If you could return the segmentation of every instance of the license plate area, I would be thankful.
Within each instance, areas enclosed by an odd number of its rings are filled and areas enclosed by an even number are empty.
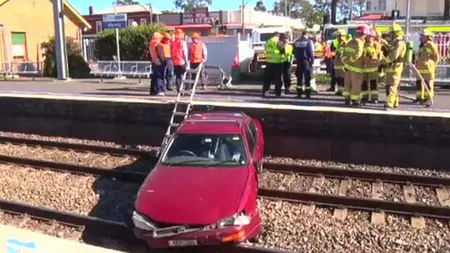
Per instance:
[[[171,240],[168,242],[169,246],[174,247],[180,247],[193,246],[197,246],[198,244],[196,240]]]

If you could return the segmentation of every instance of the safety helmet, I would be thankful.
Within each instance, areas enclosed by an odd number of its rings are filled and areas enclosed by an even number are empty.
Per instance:
[[[370,28],[366,25],[361,25],[357,27],[356,32],[357,34],[366,35],[370,35]]]
[[[165,33],[163,38],[166,40],[171,40],[172,39],[172,35],[171,34],[167,32],[168,33]]]
[[[194,32],[193,34],[192,32],[191,39],[195,40],[193,39],[199,39],[200,37],[200,35],[198,33]]]
[[[424,29],[421,33],[422,37],[423,36],[431,37],[433,35],[431,31],[428,29]]]
[[[157,32],[154,32],[152,36],[152,40],[161,40],[162,38],[162,37],[161,33]]]
[[[347,36],[347,34],[346,30],[342,29],[338,29],[337,32],[338,36],[341,36],[339,37],[343,36]]]
[[[397,36],[403,36],[404,34],[402,27],[398,24],[393,24],[390,29],[390,32],[395,34]]]

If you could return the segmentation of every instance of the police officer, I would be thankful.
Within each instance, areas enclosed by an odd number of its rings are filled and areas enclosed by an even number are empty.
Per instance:
[[[285,95],[290,93],[291,79],[291,75],[293,56],[293,47],[292,45],[288,43],[287,38],[289,36],[283,36],[283,33],[280,37],[280,41],[283,41],[285,44],[285,52],[283,55],[283,65],[282,74],[285,91]]]
[[[406,44],[403,39],[404,34],[403,30],[401,26],[397,24],[393,24],[389,32],[390,40],[387,53],[380,63],[385,65],[386,76],[387,98],[385,105],[385,109],[396,108],[399,106],[399,87],[401,76],[404,66],[404,61],[407,49]]]
[[[294,42],[294,55],[296,59],[297,65],[296,73],[297,79],[297,96],[300,98],[302,95],[304,90],[303,87],[303,77],[305,80],[305,92],[306,98],[310,98],[311,92],[311,82],[310,84],[311,79],[312,67],[314,60],[314,53],[310,39],[307,37],[308,35],[307,31],[303,31],[301,37]]]
[[[285,45],[280,39],[280,34],[277,32],[275,32],[272,38],[267,41],[265,46],[266,58],[266,66],[264,74],[264,83],[262,92],[262,96],[265,97],[267,93],[270,88],[272,81],[275,85],[275,93],[277,97],[281,96],[282,80],[282,67],[283,59],[282,55],[284,54],[285,50]]]
[[[421,74],[428,89],[425,89],[422,84],[420,77],[417,77],[416,86],[416,99],[414,102],[426,103],[429,107],[432,98],[434,97],[434,83],[436,66],[440,59],[439,52],[436,44],[432,40],[432,33],[426,28],[421,34],[420,38],[421,42],[417,59],[416,66],[418,70]]]

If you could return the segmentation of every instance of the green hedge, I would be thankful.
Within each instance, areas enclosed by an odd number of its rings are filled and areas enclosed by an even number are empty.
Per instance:
[[[153,33],[157,31],[163,33],[167,31],[164,25],[156,24],[158,25],[130,27],[119,30],[119,41],[121,60],[128,61],[148,60],[148,43]],[[95,50],[94,54],[97,60],[113,60],[113,56],[117,54],[116,45],[116,41],[115,30],[105,30],[95,39]]]
[[[68,67],[69,77],[74,78],[78,78],[89,77],[91,71],[88,64],[84,59],[81,54],[81,50],[79,45],[74,38],[68,37],[67,36],[66,40]],[[55,46],[55,40],[53,36],[48,41],[41,44],[41,48],[45,51],[45,57],[43,71],[43,75],[47,77],[56,77],[57,75],[56,53]]]

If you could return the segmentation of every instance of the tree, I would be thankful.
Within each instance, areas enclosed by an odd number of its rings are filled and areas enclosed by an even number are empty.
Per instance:
[[[186,12],[191,12],[196,8],[201,7],[205,7],[212,4],[212,0],[175,0],[174,2],[175,6],[177,9],[181,9]]]
[[[295,18],[300,18],[304,20],[307,26],[311,26],[315,24],[321,24],[323,17],[326,13],[325,10],[318,8],[316,10],[316,6],[311,4],[309,0],[282,0],[274,3],[273,14],[283,14],[290,17]]]
[[[139,2],[132,0],[117,0],[117,4],[120,5],[128,5],[139,4]]]
[[[258,0],[260,1],[256,2],[256,5],[254,9],[256,11],[266,12],[267,10],[262,0]]]

